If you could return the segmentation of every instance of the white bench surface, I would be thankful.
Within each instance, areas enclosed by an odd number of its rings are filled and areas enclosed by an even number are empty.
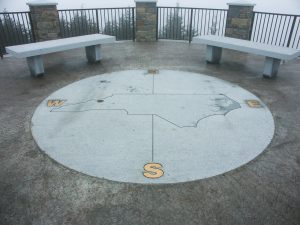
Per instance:
[[[201,36],[195,37],[193,39],[193,43],[198,43],[213,46],[231,49],[243,52],[246,52],[258,55],[261,55],[269,57],[274,58],[285,60],[289,60],[294,58],[298,56],[300,56],[300,50],[291,48],[274,46],[267,44],[259,43],[251,41],[227,37],[212,35],[203,35],[205,36]]]
[[[68,38],[59,39],[47,41],[19,45],[6,47],[6,52],[17,58],[24,58],[32,56],[42,55],[55,52],[84,47],[89,46],[102,44],[115,43],[115,37],[107,35],[97,34],[93,34],[89,35],[86,35]]]

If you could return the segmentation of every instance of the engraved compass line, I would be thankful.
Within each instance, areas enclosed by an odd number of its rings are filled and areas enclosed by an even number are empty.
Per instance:
[[[77,103],[63,105],[58,107],[56,107],[50,110],[50,112],[62,113],[65,112],[71,112],[76,113],[92,111],[121,111],[125,112],[128,116],[151,116],[151,134],[152,138],[151,143],[151,159],[153,163],[154,161],[154,149],[155,151],[154,144],[155,140],[153,139],[155,138],[154,133],[155,127],[154,118],[156,117],[169,123],[176,127],[181,129],[184,128],[197,128],[199,123],[203,120],[208,118],[211,117],[221,115],[225,116],[230,112],[241,108],[240,104],[234,100],[223,94],[209,94],[212,95],[219,95],[223,96],[232,101],[235,106],[235,108],[228,109],[228,110],[222,113],[221,112],[217,113],[213,113],[209,115],[203,117],[197,120],[195,124],[191,126],[181,126],[164,117],[154,113],[148,113],[150,114],[144,113],[137,114],[135,113],[131,113],[126,109],[122,108],[118,109],[92,109],[94,108],[83,110],[68,110],[58,111],[68,106],[74,106],[91,102],[95,101],[100,103],[101,102],[106,99],[111,98],[118,95],[125,96],[125,95],[130,96],[146,96],[153,95],[157,96],[161,95],[166,96],[171,95],[184,95],[189,96],[204,95],[208,96],[205,94],[154,94],[154,86],[152,88],[152,92],[153,94],[113,94],[109,96],[99,99],[92,99],[85,101]],[[153,84],[154,85],[154,81]]]
[[[232,111],[236,110],[241,108],[241,104],[227,96],[223,94],[214,94],[217,95],[222,95],[226,97],[236,104],[237,106],[236,108],[226,111],[228,112],[220,113],[213,113],[207,116],[205,116],[201,118],[192,126],[181,126],[157,114],[153,113],[148,113],[150,114],[144,113],[139,113],[137,114],[131,113],[126,109],[122,108],[118,109],[96,109],[76,110],[71,110],[57,111],[60,109],[64,108],[68,106],[71,106],[83,104],[94,101],[98,101],[99,99],[91,99],[86,101],[75,103],[68,104],[51,109],[50,112],[62,113],[65,112],[72,112],[76,113],[80,112],[97,111],[122,111],[126,112],[127,115],[132,116],[156,116],[177,127],[178,128],[197,128],[200,121],[207,118],[214,116],[222,115],[225,116]],[[100,99],[103,100],[104,99],[111,98],[116,95],[142,95],[140,96],[147,95],[153,95],[151,94],[113,94],[111,95]],[[168,94],[153,94],[156,95],[170,95]],[[203,95],[201,94],[189,94],[193,96],[196,95]],[[175,94],[170,94],[173,95],[177,95]]]

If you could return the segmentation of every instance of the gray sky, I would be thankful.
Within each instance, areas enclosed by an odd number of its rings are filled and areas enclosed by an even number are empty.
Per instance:
[[[59,9],[86,8],[95,8],[118,7],[135,6],[134,0],[109,0],[111,1],[103,0],[57,0]],[[296,14],[300,15],[300,0],[254,0],[250,2],[256,3],[254,10],[257,11],[274,12],[281,13]],[[176,6],[176,1],[183,7],[213,8],[228,8],[226,3],[237,1],[235,0],[184,0],[158,0],[158,6]],[[28,7],[25,3],[31,0],[0,0],[0,11],[3,11],[5,7],[9,11],[27,11]],[[239,0],[242,1],[247,1],[245,0]]]

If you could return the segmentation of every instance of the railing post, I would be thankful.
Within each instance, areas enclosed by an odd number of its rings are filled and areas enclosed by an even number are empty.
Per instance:
[[[157,9],[156,15],[157,13],[156,18],[156,41],[158,41],[158,35],[159,37],[158,32],[158,17],[159,9],[157,6],[156,10]]]
[[[0,56],[2,60],[3,58],[3,53],[2,49],[6,48],[5,47],[5,40],[0,39]],[[2,33],[4,38],[5,38],[5,34],[4,29],[2,26],[3,26],[1,18],[0,19],[0,25],[2,29],[1,28],[1,32],[4,32]]]
[[[288,40],[287,47],[290,47],[291,40],[293,33],[296,21],[297,16],[294,16],[293,21],[290,32]]]
[[[189,34],[189,43],[191,43],[192,39],[192,35],[193,37],[192,32],[192,28],[193,14],[193,9],[191,9],[190,21]]]
[[[253,10],[252,14],[253,12],[252,17],[250,28],[249,35],[249,40],[251,40],[252,36],[253,29],[254,25],[255,13]]]
[[[135,40],[135,25],[136,27],[135,18],[135,14],[134,10],[136,9],[132,8],[132,18],[133,30],[132,28],[133,32],[132,30],[133,34],[132,32],[133,40],[134,42]]]
[[[34,42],[36,42],[35,29],[34,31],[33,23],[32,19],[31,12],[28,13],[31,30],[32,40]]]
[[[97,27],[97,32],[100,33],[99,22],[98,8],[97,10],[96,8],[96,13]]]

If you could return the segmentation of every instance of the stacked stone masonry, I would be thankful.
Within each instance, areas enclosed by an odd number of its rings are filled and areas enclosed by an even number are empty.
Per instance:
[[[59,18],[56,4],[50,5],[30,5],[29,3],[34,35],[36,41],[43,41],[57,39],[60,35]],[[156,1],[152,0],[147,1],[141,0],[136,0],[136,40],[139,42],[152,42],[156,41],[157,25],[157,12]],[[227,16],[225,36],[230,37],[248,40],[251,38],[251,30],[253,18],[253,11],[254,5],[238,5],[230,4]]]
[[[59,38],[60,29],[59,26],[59,20],[58,13],[56,5],[51,5],[47,6],[30,6],[30,10],[31,14],[32,24],[36,41],[42,41],[51,40]]]
[[[136,2],[136,40],[139,42],[152,42],[156,41],[156,33],[157,13],[156,2]]]
[[[246,40],[250,40],[251,36],[251,31],[253,15],[253,6],[252,6],[231,5],[230,5],[228,11],[226,25],[225,36],[230,37],[242,39]]]

